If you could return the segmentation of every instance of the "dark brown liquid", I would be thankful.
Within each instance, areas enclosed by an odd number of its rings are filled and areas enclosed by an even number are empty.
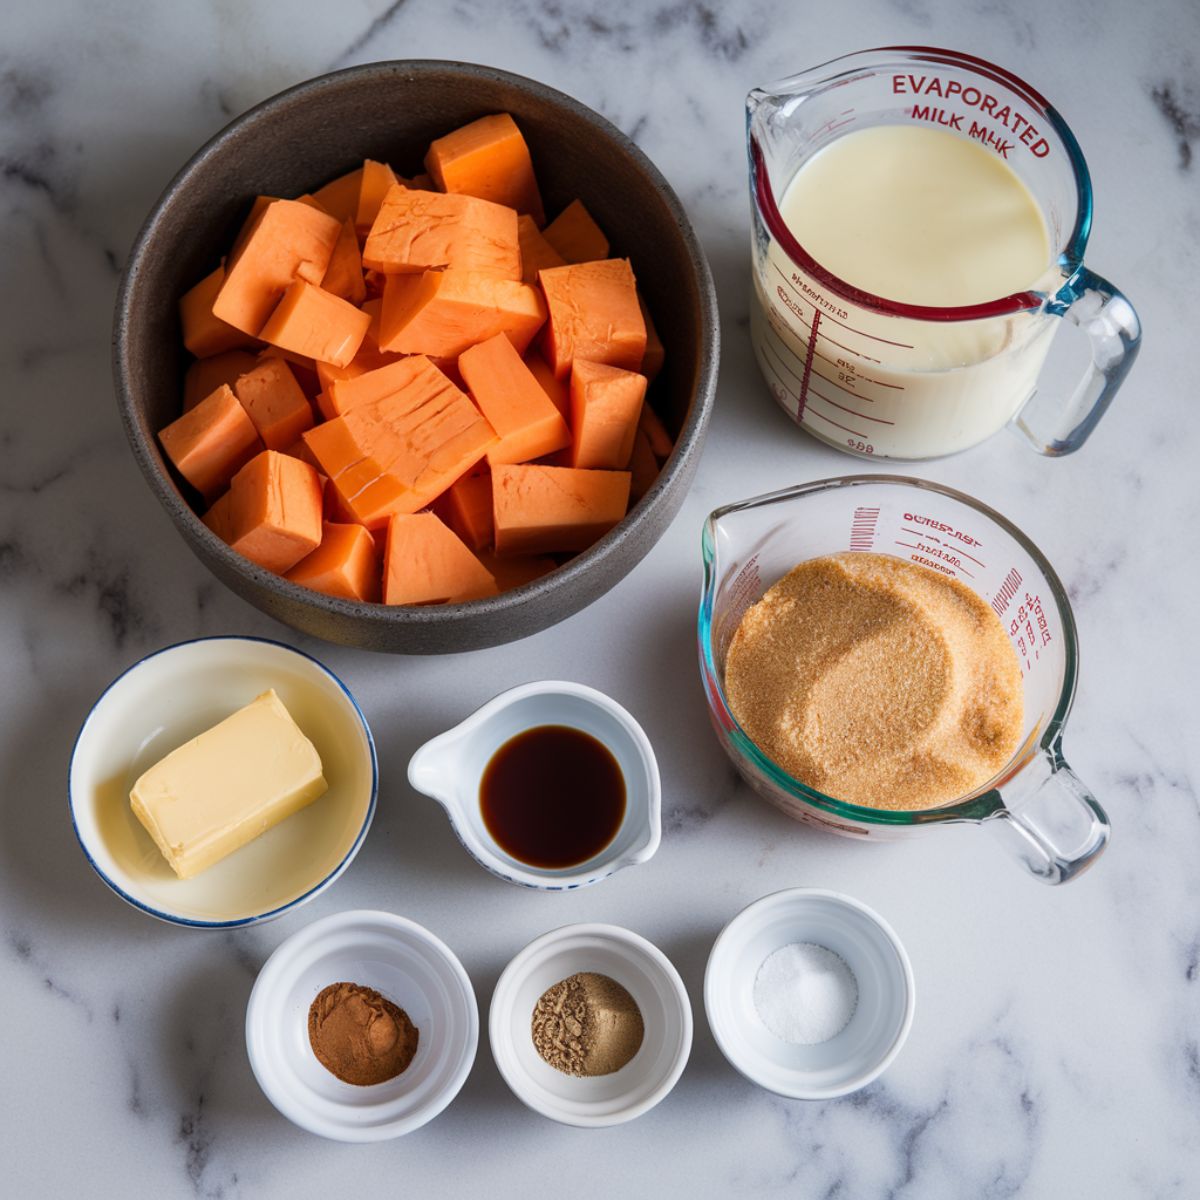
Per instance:
[[[480,785],[481,814],[489,834],[508,855],[534,867],[553,869],[575,866],[595,856],[613,840],[624,818],[626,803],[625,781],[615,757],[603,743],[581,730],[563,726],[537,726],[510,739],[497,750],[486,767]]]

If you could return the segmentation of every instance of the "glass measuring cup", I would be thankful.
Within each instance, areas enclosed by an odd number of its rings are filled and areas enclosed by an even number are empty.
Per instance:
[[[758,792],[790,816],[842,835],[875,841],[905,837],[944,822],[984,824],[999,832],[1027,869],[1044,882],[1063,883],[1078,874],[1100,854],[1109,839],[1109,823],[1100,805],[1063,759],[1061,741],[1076,687],[1078,660],[1076,629],[1066,592],[1049,563],[1023,533],[997,513],[962,493],[924,481],[900,476],[858,475],[817,481],[720,508],[710,515],[703,532],[704,581],[698,625],[701,676],[717,736],[739,772]],[[1003,770],[979,789],[944,806],[917,811],[875,809],[840,801],[808,787],[781,770],[745,733],[731,711],[724,690],[724,668],[729,645],[745,611],[775,581],[801,561],[850,550],[891,554],[953,576],[979,594],[1000,617],[1022,666],[1025,727],[1020,748]]]
[[[1056,456],[1078,450],[1100,420],[1136,357],[1141,333],[1137,313],[1118,289],[1082,265],[1092,218],[1092,190],[1087,164],[1069,127],[1045,99],[1015,75],[974,56],[928,47],[889,47],[848,55],[749,94],[747,125],[753,223],[751,333],[757,359],[773,397],[798,424],[820,440],[859,456],[915,460],[942,456],[974,446],[1011,421],[1042,454]],[[973,140],[1009,162],[1043,210],[1053,259],[1025,291],[964,307],[942,308],[900,303],[862,291],[827,271],[806,252],[781,219],[780,200],[800,166],[830,142],[855,130],[889,124],[936,127]],[[1091,340],[1092,364],[1069,398],[1037,393],[1037,381],[1060,317],[1083,329]]]

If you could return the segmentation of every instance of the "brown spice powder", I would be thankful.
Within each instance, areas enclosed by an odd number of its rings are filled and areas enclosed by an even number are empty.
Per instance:
[[[881,554],[845,553],[802,562],[774,585],[745,614],[731,644],[725,668],[725,687],[733,713],[752,740],[789,775],[828,795],[873,808],[916,810],[948,803],[979,787],[1004,767],[1021,743],[1023,701],[1020,664],[997,616],[981,597],[957,580],[900,559]]]
[[[308,1014],[308,1032],[312,1049],[322,1065],[343,1082],[361,1086],[369,1086],[390,1080],[408,1068],[417,1050],[420,1033],[403,1010],[374,989],[348,982],[327,985],[313,1000]]]
[[[643,1018],[632,996],[622,985],[602,974],[585,972],[573,975],[552,986],[539,998],[532,1015],[531,1028],[534,1045],[541,1057],[555,1069],[572,1076],[601,1076],[620,1070],[635,1056],[644,1038]]]

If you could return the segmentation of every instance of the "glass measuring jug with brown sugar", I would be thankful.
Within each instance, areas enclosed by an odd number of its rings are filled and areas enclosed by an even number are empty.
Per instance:
[[[1001,515],[963,493],[921,480],[894,475],[857,475],[818,481],[725,506],[711,513],[703,533],[704,582],[698,621],[700,669],[714,729],[737,770],[758,793],[795,819],[841,835],[874,842],[916,836],[945,823],[978,825],[995,830],[1027,870],[1046,883],[1065,883],[1094,862],[1107,843],[1110,825],[1102,807],[1062,756],[1063,731],[1076,693],[1079,660],[1076,627],[1065,589],[1047,560],[1028,538]],[[855,804],[824,793],[791,776],[750,737],[733,712],[726,686],[726,659],[743,616],[765,591],[798,563],[828,555],[857,552],[890,555],[944,574],[975,592],[997,616],[1019,663],[1023,718],[1016,751],[994,778],[954,801],[918,811]]]
[[[1054,107],[1017,76],[974,56],[928,47],[889,47],[846,56],[748,95],[748,141],[753,222],[751,332],[756,357],[774,399],[800,426],[825,443],[863,457],[915,460],[944,456],[976,445],[1010,422],[1043,454],[1057,456],[1079,449],[1104,413],[1136,358],[1142,330],[1134,308],[1116,288],[1082,264],[1094,208],[1088,168],[1074,136]],[[1069,397],[1038,389],[1039,377],[1058,323],[1057,317],[1083,329],[1090,339],[1092,363]]]

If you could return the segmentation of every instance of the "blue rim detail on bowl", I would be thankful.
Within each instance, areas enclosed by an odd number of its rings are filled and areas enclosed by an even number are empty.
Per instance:
[[[192,638],[152,651],[126,668],[107,685],[91,706],[75,738],[68,764],[68,809],[74,834],[87,862],[107,887],[132,907],[166,923],[192,928],[215,929],[237,929],[271,920],[304,903],[325,889],[338,879],[356,855],[373,821],[377,806],[379,775],[376,747],[371,729],[355,697],[339,676],[313,655],[278,640],[252,635],[227,634]],[[303,894],[278,907],[263,913],[227,921],[205,921],[173,915],[159,910],[131,896],[104,872],[92,856],[80,832],[75,816],[75,805],[71,782],[78,746],[94,714],[111,690],[133,671],[153,658],[185,646],[212,641],[248,641],[279,647],[308,660],[333,680],[350,702],[366,735],[372,770],[371,793],[366,815],[356,839],[343,858],[330,874]]]

